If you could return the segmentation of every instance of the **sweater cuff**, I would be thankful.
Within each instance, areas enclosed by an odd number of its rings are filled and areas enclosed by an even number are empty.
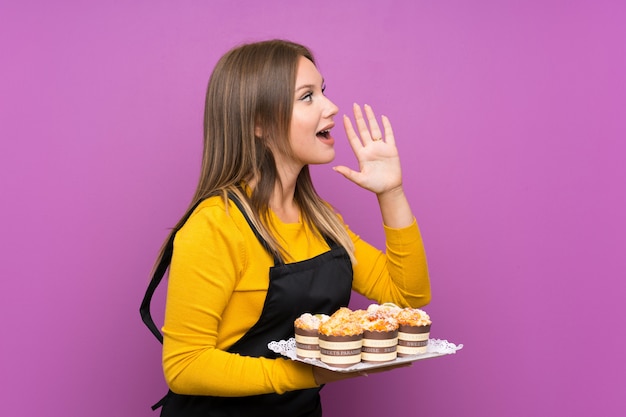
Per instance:
[[[275,391],[279,394],[289,391],[302,389],[315,388],[319,386],[316,382],[313,373],[313,366],[301,362],[293,361],[282,358],[275,359],[278,361],[279,368],[281,369],[280,374],[275,374],[275,381],[283,381],[278,385],[274,386]]]
[[[295,362],[294,365],[296,365],[295,376],[300,382],[305,389],[310,388],[315,388],[320,386],[316,383],[313,372],[313,365],[310,365],[299,362]]]

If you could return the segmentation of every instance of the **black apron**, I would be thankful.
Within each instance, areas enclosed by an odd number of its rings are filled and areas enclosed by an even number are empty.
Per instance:
[[[287,264],[276,258],[269,272],[269,285],[262,313],[257,323],[229,348],[228,352],[237,353],[244,356],[275,358],[281,356],[268,349],[267,344],[271,341],[286,340],[294,335],[293,323],[303,312],[331,314],[341,307],[347,306],[350,298],[352,282],[352,266],[346,250],[330,239],[326,239],[331,250],[308,260]],[[171,392],[153,408],[163,407],[161,417],[224,417],[228,416],[247,417],[275,417],[279,416],[300,417],[318,417],[322,415],[319,392],[322,387],[293,391],[282,394],[267,394],[243,397],[220,397],[181,395]],[[149,311],[150,299],[158,283],[151,282],[142,304],[141,313],[145,323],[162,343],[162,336],[152,321]],[[233,195],[228,195],[239,208],[261,244],[267,249],[267,244],[252,225],[238,201]],[[173,243],[173,234],[170,240]],[[168,254],[171,259],[171,250]]]

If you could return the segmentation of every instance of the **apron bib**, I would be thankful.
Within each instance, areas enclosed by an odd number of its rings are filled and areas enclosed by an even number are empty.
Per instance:
[[[275,258],[275,265],[269,269],[269,286],[260,318],[238,341],[229,348],[228,352],[237,353],[243,356],[274,358],[281,356],[269,350],[267,345],[270,341],[285,340],[293,336],[294,332],[293,324],[295,319],[305,312],[331,314],[341,307],[347,306],[350,298],[352,283],[352,266],[345,249],[329,239],[325,239],[330,247],[329,251],[304,261],[286,264]],[[281,394],[267,394],[243,397],[222,397],[181,395],[171,392],[157,405],[163,405],[161,417],[224,417],[228,416],[247,417],[275,417],[279,416],[302,417],[321,417],[321,403],[319,395],[320,388],[291,391]],[[262,245],[267,248],[266,243],[254,228],[236,198],[230,197],[239,208]]]

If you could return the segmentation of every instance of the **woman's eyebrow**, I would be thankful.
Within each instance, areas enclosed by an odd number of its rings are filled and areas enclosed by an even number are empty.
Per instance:
[[[296,91],[299,91],[303,89],[313,89],[315,86],[312,84],[306,84],[297,88]]]
[[[304,89],[313,89],[317,86],[314,84],[306,84],[299,87],[295,90],[296,92],[301,90]],[[320,85],[322,88],[325,84],[325,82],[323,78]]]

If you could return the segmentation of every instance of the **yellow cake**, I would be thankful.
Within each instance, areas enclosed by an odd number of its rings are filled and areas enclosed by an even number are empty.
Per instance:
[[[361,358],[363,362],[383,362],[395,360],[397,356],[398,330],[399,325],[397,320],[386,309],[370,308],[359,315],[359,321],[363,330],[363,342]]]
[[[407,356],[426,353],[428,344],[430,330],[432,322],[428,314],[422,310],[419,309],[405,308],[396,315],[399,324],[398,343],[398,356],[402,357]]]
[[[361,356],[363,329],[355,319],[353,313],[350,309],[343,307],[336,312],[327,320],[319,325],[319,332],[320,360],[329,365],[343,368],[353,366],[361,361]]]
[[[305,359],[309,358],[314,359],[320,359],[320,352],[318,334],[318,330],[321,323],[328,320],[329,316],[322,314],[313,315],[309,313],[304,313],[295,320],[294,324],[296,347],[296,354],[298,358]]]

